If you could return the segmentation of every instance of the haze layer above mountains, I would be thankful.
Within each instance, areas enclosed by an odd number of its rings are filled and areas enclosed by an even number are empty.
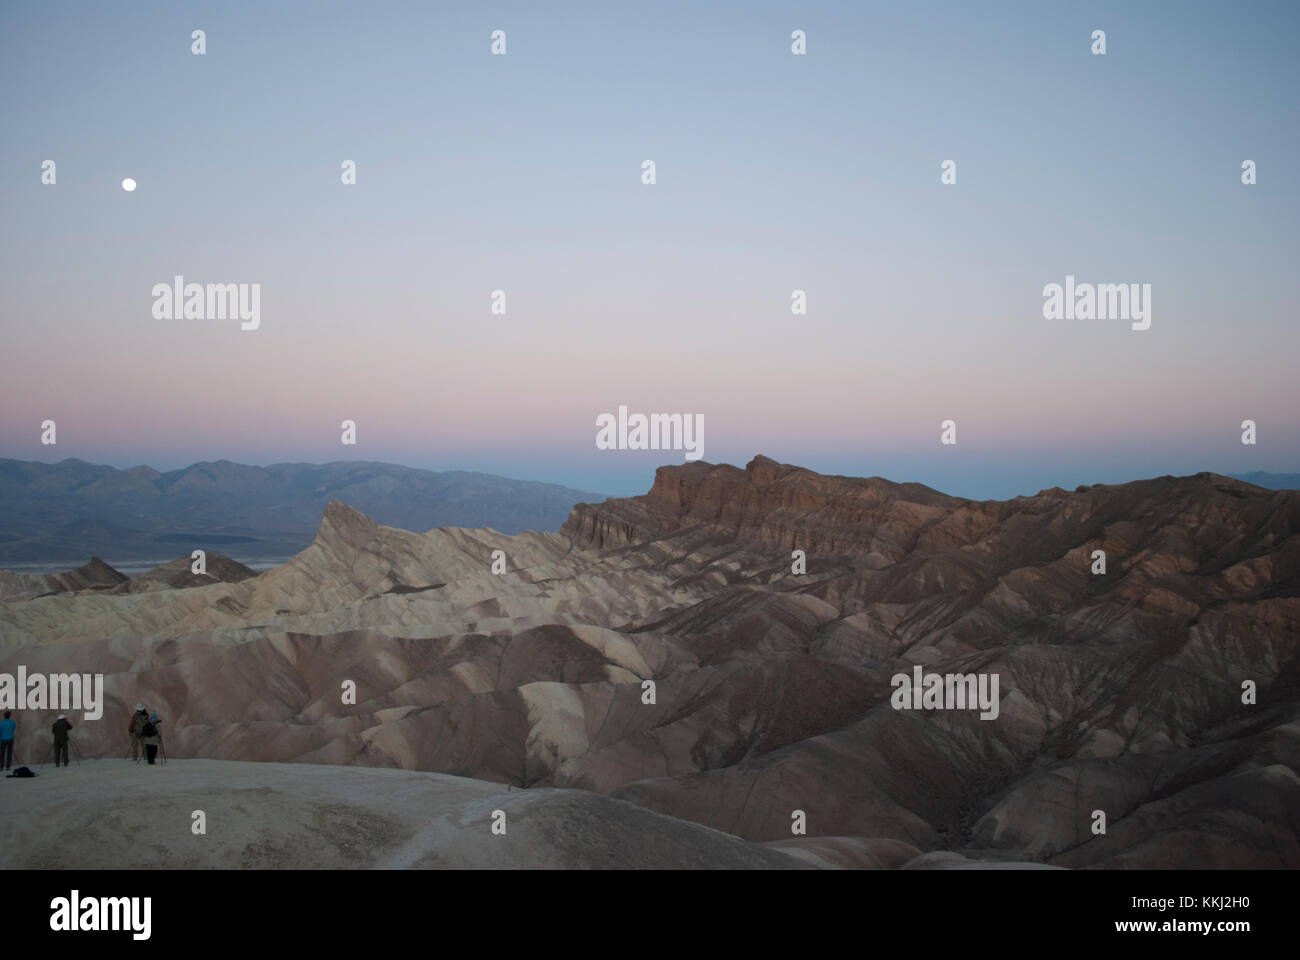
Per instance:
[[[222,565],[206,585],[164,569],[138,589],[102,571],[0,605],[4,660],[32,671],[105,673],[106,720],[80,726],[85,755],[121,756],[128,705],[141,698],[170,720],[168,750],[177,757],[402,767],[522,786],[577,788],[824,863],[897,867],[918,857],[1039,862],[1065,866],[1300,866],[1300,496],[1211,474],[1044,492],[1004,502],[968,502],[915,484],[824,476],[759,457],[743,469],[699,463],[660,468],[648,495],[576,506],[560,532],[501,533],[454,528],[415,533],[380,525],[339,500],[328,503],[313,544],[281,567],[256,575]],[[935,673],[997,673],[1001,708],[993,721],[964,710],[904,711],[890,707],[891,678],[917,665]],[[792,811],[805,811],[808,837],[791,837]],[[791,573],[792,550],[807,551],[807,574]],[[1093,551],[1106,551],[1107,573],[1092,574]],[[356,705],[339,702],[346,680],[357,684]],[[1107,834],[1092,833],[1095,810],[1107,812]],[[506,554],[506,573],[491,573],[494,550]],[[1243,704],[1243,681],[1256,685],[1257,703]]]
[[[381,522],[417,531],[442,526],[489,527],[508,533],[558,529],[576,501],[603,499],[603,495],[553,485],[470,472],[435,472],[382,463],[358,462],[248,466],[225,461],[198,463],[166,474],[144,466],[122,470],[71,459],[52,464],[0,459],[0,566],[65,562],[79,565],[93,555],[116,560],[169,558],[198,548],[246,557],[286,558],[310,545],[326,504],[337,497]]]

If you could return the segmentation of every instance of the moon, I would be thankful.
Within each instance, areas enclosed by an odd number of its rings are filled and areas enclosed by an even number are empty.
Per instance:
[[[129,178],[127,178],[122,181],[122,187],[125,191],[130,192],[136,190],[136,180]]]

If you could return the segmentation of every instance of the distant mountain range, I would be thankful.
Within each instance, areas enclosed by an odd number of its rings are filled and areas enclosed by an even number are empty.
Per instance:
[[[558,530],[576,503],[605,501],[604,494],[474,472],[437,472],[377,462],[290,463],[259,467],[225,461],[203,462],[165,473],[146,466],[121,470],[72,458],[53,464],[0,458],[0,568],[78,567],[95,555],[120,566],[125,561],[142,561],[139,571],[201,548],[252,562],[260,559],[281,561],[311,544],[325,506],[333,499],[343,500],[384,525],[420,532],[443,526],[494,529],[505,534]],[[1300,489],[1300,475],[1255,472],[1234,477],[1267,489]]]
[[[290,463],[259,467],[224,461],[196,463],[180,470],[160,472],[145,465],[123,470],[70,458],[56,464],[0,459],[0,567],[65,562],[80,566],[93,554],[117,563],[123,560],[169,560],[201,547],[244,559],[289,557],[312,543],[325,506],[333,499],[345,500],[382,524],[422,531],[442,526],[490,527],[504,533],[558,530],[576,502],[604,500],[602,494],[472,472],[436,472],[377,462]]]
[[[1285,474],[1279,474],[1256,471],[1251,473],[1232,475],[1236,479],[1262,487],[1275,490],[1295,490],[1300,489],[1300,474],[1291,473]]]

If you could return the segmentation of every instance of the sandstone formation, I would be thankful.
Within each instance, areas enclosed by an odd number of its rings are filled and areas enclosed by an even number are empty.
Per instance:
[[[126,586],[127,592],[141,592],[153,589],[184,588],[203,586],[221,582],[239,582],[257,576],[256,571],[219,553],[207,551],[204,560],[205,573],[193,573],[194,559],[189,555],[183,556],[131,578],[130,583]]]
[[[337,500],[327,506],[315,542],[285,565],[239,582],[161,584],[144,592],[85,589],[0,603],[3,670],[104,672],[106,717],[76,730],[84,754],[110,757],[124,752],[127,705],[142,699],[168,719],[166,744],[172,756],[406,768],[527,787],[580,789],[745,839],[808,865],[929,868],[1029,861],[1070,867],[1300,866],[1300,492],[1271,491],[1212,474],[1044,492],[1003,502],[964,501],[915,484],[825,476],[758,457],[744,469],[698,462],[660,469],[648,495],[576,506],[561,532],[514,535],[449,527],[416,534],[380,525]],[[928,672],[996,674],[1000,681],[996,719],[965,710],[893,710],[891,678],[917,666]],[[26,715],[34,754],[44,750],[45,717]],[[807,573],[792,574],[792,550],[806,551]],[[806,817],[807,837],[790,834],[796,810]],[[1105,551],[1106,573],[1092,573],[1096,550]],[[505,573],[492,573],[494,550],[505,553]],[[1106,813],[1107,832],[1094,834],[1095,810]],[[354,682],[355,705],[340,695]]]
[[[88,590],[107,590],[126,583],[130,579],[97,557],[93,557],[90,562],[74,570],[50,574],[26,574],[0,570],[0,602],[14,601],[60,593]]]

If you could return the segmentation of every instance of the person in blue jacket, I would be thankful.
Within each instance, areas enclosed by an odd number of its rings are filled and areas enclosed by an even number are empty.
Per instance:
[[[0,770],[9,770],[12,766],[16,722],[11,718],[11,711],[5,711],[3,720],[0,720]]]

